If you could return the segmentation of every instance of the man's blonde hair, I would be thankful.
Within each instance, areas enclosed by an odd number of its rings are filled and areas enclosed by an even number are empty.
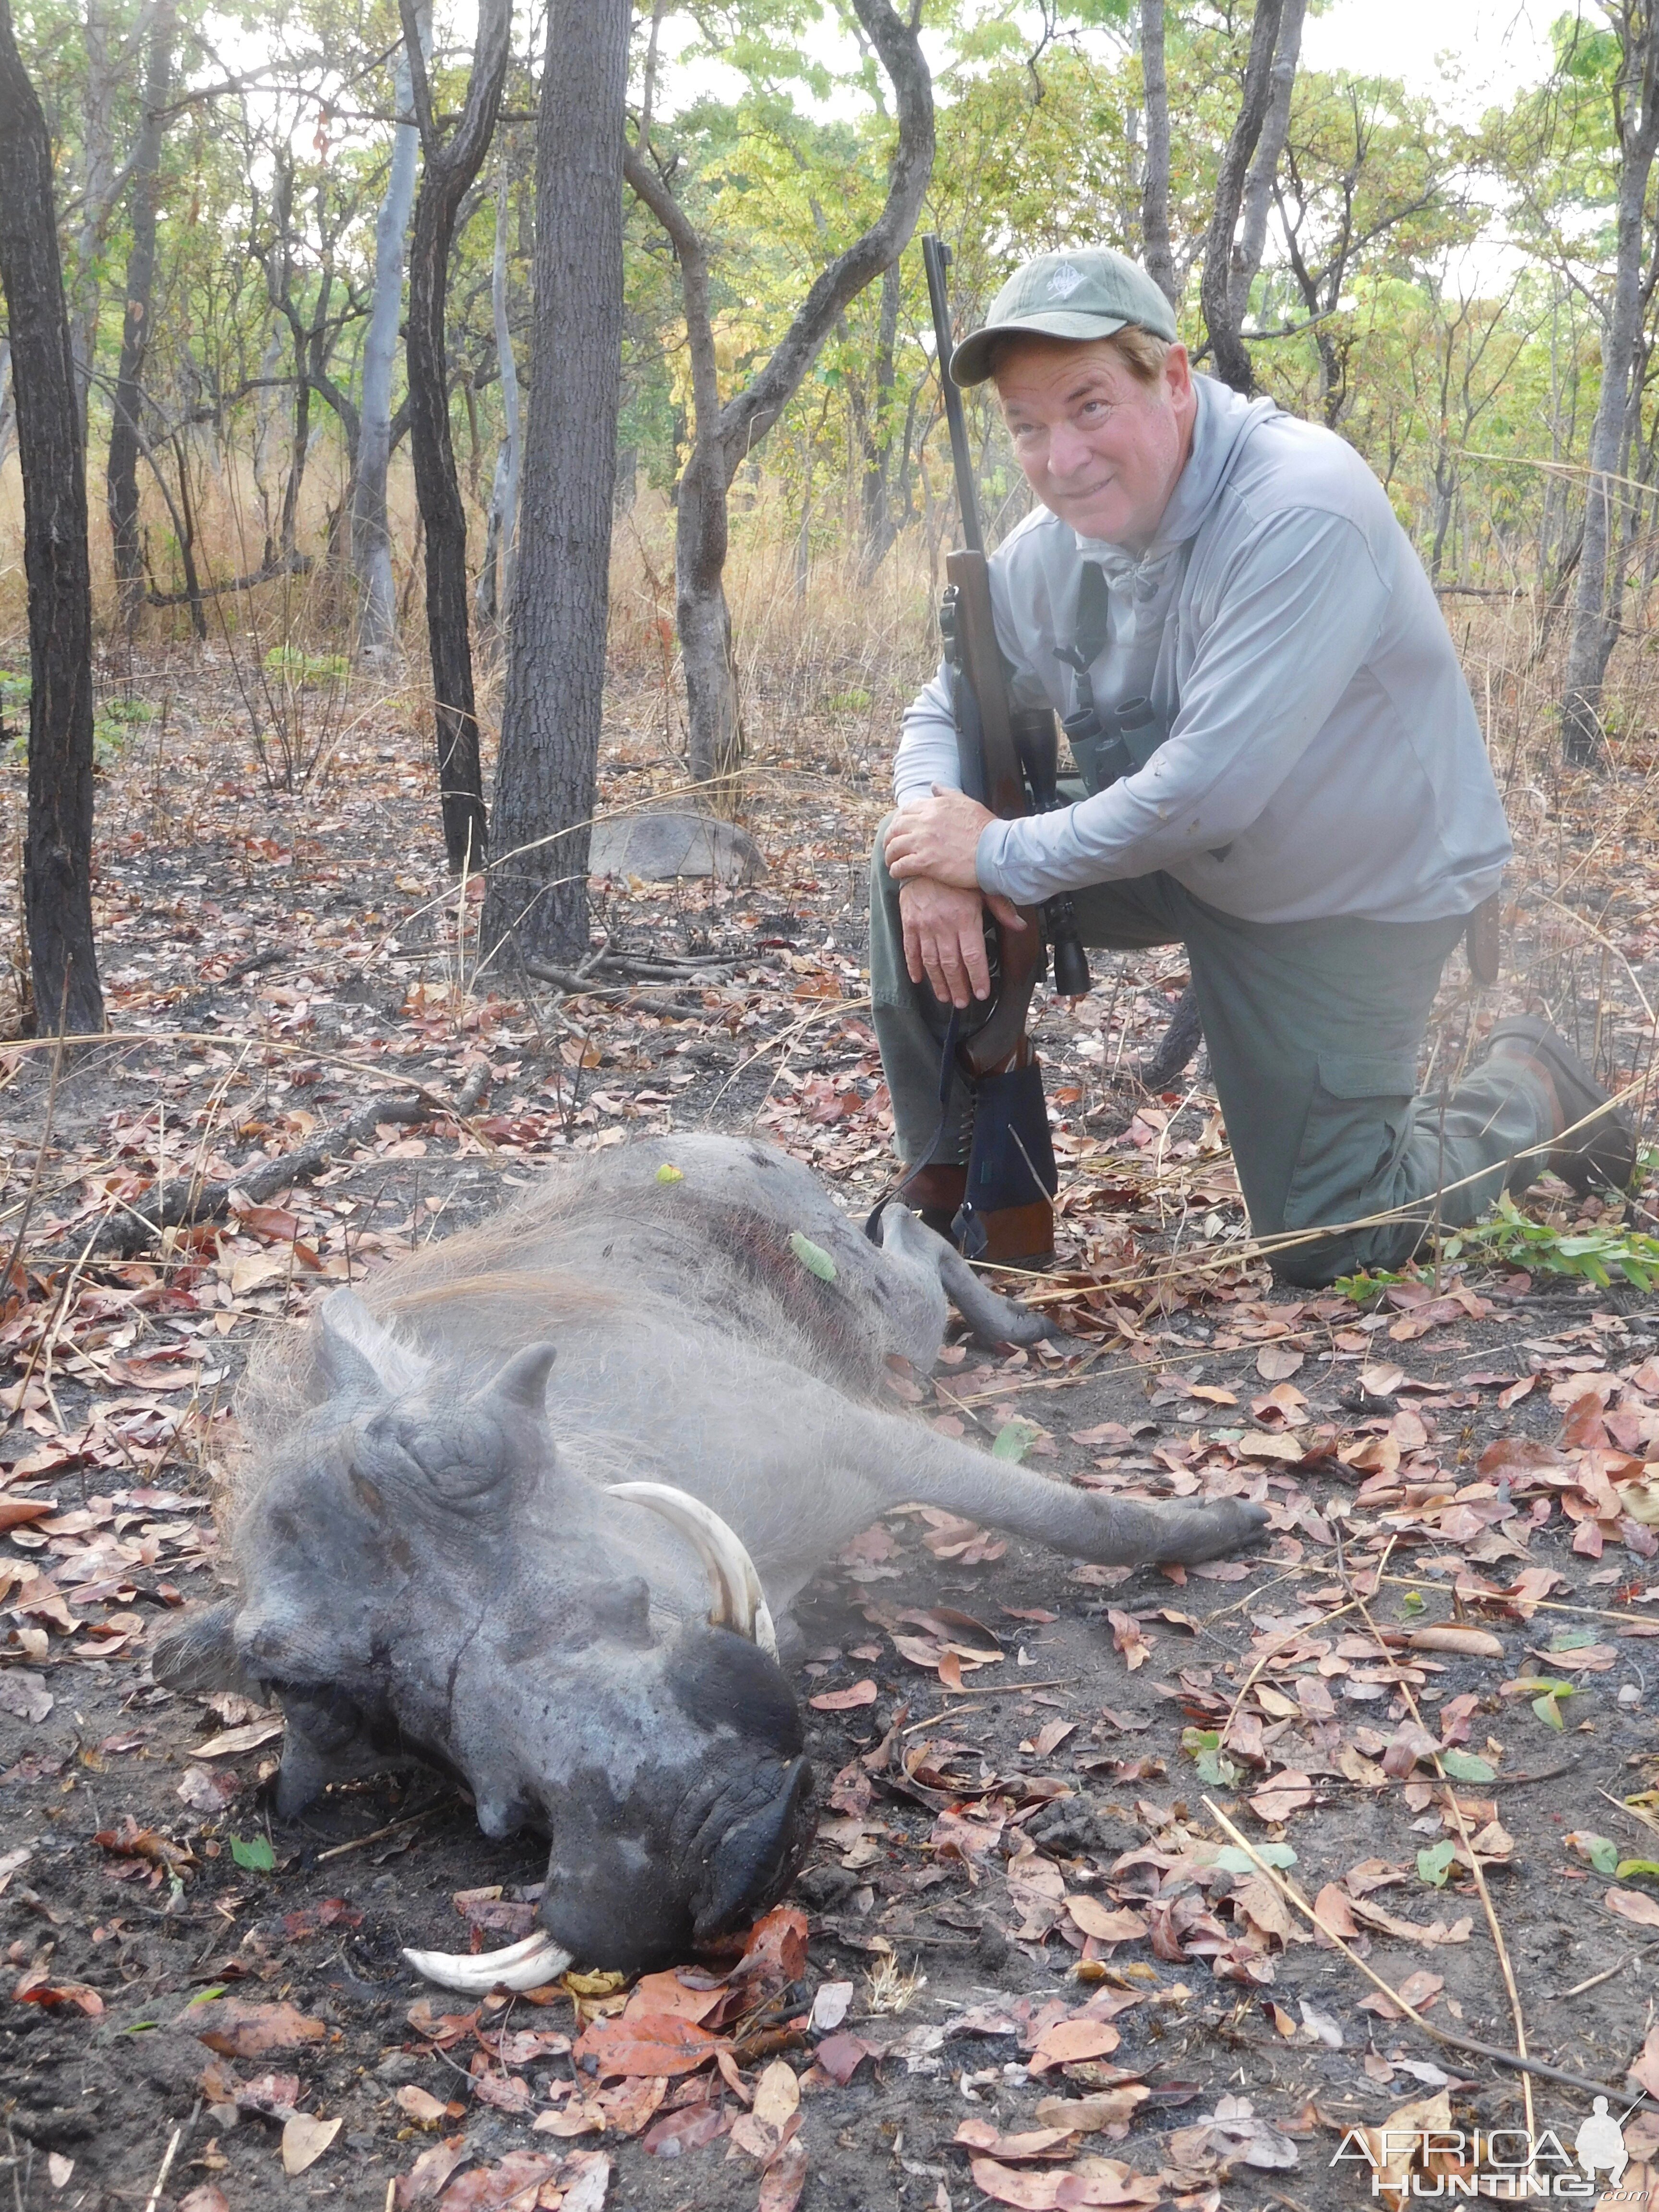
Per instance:
[[[990,350],[990,370],[993,379],[1013,351],[1025,345],[1072,345],[1106,349],[1116,355],[1131,375],[1139,382],[1149,387],[1158,383],[1170,349],[1170,343],[1140,325],[1127,325],[1109,337],[1078,341],[1053,338],[1039,332],[1010,331],[999,337]]]

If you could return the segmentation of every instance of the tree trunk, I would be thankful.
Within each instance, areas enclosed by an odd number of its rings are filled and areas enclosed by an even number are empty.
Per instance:
[[[897,533],[892,495],[893,397],[896,377],[895,360],[901,287],[899,266],[895,262],[884,272],[874,373],[874,417],[866,442],[862,501],[863,540],[860,562],[860,581],[870,584]]]
[[[77,416],[82,443],[86,443],[88,391],[94,366],[101,297],[99,264],[107,222],[118,190],[114,138],[114,115],[122,73],[119,60],[111,54],[115,35],[110,17],[100,0],[87,0],[82,29],[85,61],[82,107],[81,211],[76,232],[70,290]]]
[[[400,52],[395,74],[394,106],[398,119],[386,192],[376,222],[374,300],[363,345],[358,438],[351,500],[351,558],[359,588],[358,648],[367,659],[384,659],[397,641],[397,614],[387,508],[387,480],[391,450],[392,390],[403,298],[404,245],[414,196],[421,131],[413,119],[410,70],[406,56]],[[418,33],[425,47],[430,45],[430,6],[418,8]]]
[[[911,234],[933,165],[934,127],[930,73],[915,27],[896,15],[886,0],[853,0],[855,14],[895,88],[899,131],[883,212],[861,236],[820,272],[786,333],[749,385],[721,405],[709,307],[706,248],[652,160],[647,143],[626,149],[627,181],[665,228],[678,259],[693,387],[696,442],[679,487],[676,539],[677,611],[687,686],[690,770],[720,809],[729,808],[735,798],[743,748],[729,618],[721,580],[727,544],[726,495],[737,470],[754,453],[792,397],[848,303],[897,257]]]
[[[119,616],[129,641],[136,635],[143,609],[145,584],[139,529],[138,464],[143,386],[152,325],[159,173],[177,23],[172,0],[159,0],[150,24],[143,118],[131,168],[131,240],[127,262],[122,344],[106,462],[106,490]]]
[[[631,0],[551,0],[538,120],[534,300],[520,538],[495,802],[495,849],[482,921],[482,945],[566,961],[585,955],[588,945],[587,864],[603,704],[611,521],[623,326],[623,230],[622,182]]]
[[[1603,324],[1601,387],[1589,446],[1589,477],[1563,693],[1563,740],[1568,761],[1584,765],[1599,758],[1604,748],[1600,697],[1607,661],[1617,635],[1619,607],[1607,588],[1614,501],[1628,495],[1614,480],[1622,474],[1641,385],[1634,380],[1641,340],[1644,199],[1659,137],[1659,10],[1649,3],[1632,6],[1622,20],[1622,149],[1618,192],[1613,296]]]
[[[1243,186],[1239,236],[1233,248],[1230,272],[1230,323],[1234,332],[1241,330],[1249,305],[1250,289],[1265,250],[1267,216],[1280,156],[1287,137],[1306,0],[1282,0],[1266,116]]]
[[[1282,11],[1282,0],[1257,0],[1240,107],[1219,167],[1213,213],[1206,238],[1200,295],[1212,362],[1220,379],[1245,395],[1255,389],[1250,359],[1239,335],[1240,319],[1233,315],[1233,251],[1247,173],[1264,126],[1273,92],[1273,65]]]
[[[94,804],[90,589],[85,475],[70,333],[63,285],[52,192],[52,149],[44,115],[16,50],[9,0],[0,0],[0,276],[7,302],[25,508],[25,551],[31,666],[27,821],[23,864],[25,907],[37,1023],[81,1035],[102,1030],[104,1018],[94,942],[90,879]]]
[[[426,165],[416,207],[410,259],[407,348],[412,453],[418,501],[426,532],[426,604],[436,730],[437,772],[446,848],[451,868],[479,865],[487,841],[469,629],[465,520],[451,435],[444,325],[449,258],[457,209],[483,161],[493,132],[509,54],[512,0],[482,0],[471,82],[460,122],[447,144],[440,144],[433,121],[424,58],[416,35],[413,0],[401,0],[405,42]]]
[[[1143,264],[1173,307],[1179,308],[1181,289],[1174,267],[1170,225],[1170,144],[1166,61],[1164,0],[1140,0],[1139,32],[1146,136],[1146,152],[1141,213]]]
[[[283,562],[291,567],[296,559],[298,509],[309,450],[310,383],[304,372],[303,349],[296,344],[296,374],[291,450],[279,526],[280,551]]]
[[[485,556],[477,587],[479,615],[505,630],[510,623],[521,459],[520,391],[507,302],[507,178],[504,168],[498,186],[491,286],[493,326],[501,391],[504,432],[492,483]]]

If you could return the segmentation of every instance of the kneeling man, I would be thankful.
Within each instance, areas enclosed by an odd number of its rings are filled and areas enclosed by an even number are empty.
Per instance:
[[[1416,1096],[1419,1050],[1444,962],[1498,883],[1512,848],[1476,714],[1431,585],[1378,481],[1344,440],[1193,373],[1164,297],[1135,264],[1105,248],[1044,256],[1018,270],[951,363],[959,383],[994,380],[1014,449],[1039,504],[990,560],[994,611],[1016,707],[1050,708],[1099,741],[1074,743],[1089,795],[1054,812],[1004,821],[962,793],[948,673],[944,670],[906,714],[895,770],[896,811],[878,834],[872,890],[872,1000],[910,1203],[945,1227],[961,1205],[972,1103],[960,1082],[941,1122],[939,1056],[951,1013],[989,993],[982,908],[1018,927],[1015,908],[1069,891],[1085,943],[1123,950],[1184,942],[1218,1095],[1255,1235],[1274,1239],[1277,1272],[1303,1285],[1408,1261],[1434,1218],[1456,1225],[1550,1165],[1581,1190],[1628,1184],[1637,1163],[1634,1133],[1562,1037],[1534,1017],[1498,1024],[1483,1060],[1443,1103]],[[994,1215],[988,1258],[1027,1256],[999,1246]]]

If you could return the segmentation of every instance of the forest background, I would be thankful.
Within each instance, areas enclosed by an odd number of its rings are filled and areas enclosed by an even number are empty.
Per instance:
[[[1641,8],[1583,8],[1534,43],[1539,75],[1481,113],[1450,74],[1442,101],[1396,79],[1308,66],[1298,52],[1304,9],[1243,6],[947,0],[920,10],[938,140],[920,221],[951,243],[958,313],[970,321],[1023,254],[1096,240],[1152,254],[1197,358],[1346,435],[1377,471],[1463,638],[1507,617],[1500,685],[1529,743],[1565,704],[1568,748],[1582,761],[1647,742],[1648,599],[1659,565],[1651,124],[1654,32]],[[112,774],[131,723],[157,713],[156,670],[175,642],[228,662],[265,782],[303,785],[368,685],[403,688],[412,719],[432,712],[416,630],[423,532],[409,463],[404,240],[422,156],[402,27],[394,8],[305,0],[270,13],[164,0],[29,0],[15,21],[52,134],[62,256],[93,494],[93,577],[103,639],[99,764]],[[676,501],[697,438],[695,346],[687,344],[682,250],[636,188],[628,193],[611,655],[660,685],[662,749],[699,780],[759,760],[780,715],[823,708],[842,730],[841,766],[871,765],[933,647],[927,604],[957,522],[919,253],[906,251],[839,307],[793,393],[730,472],[731,696],[725,727],[687,735],[674,582]],[[753,387],[820,271],[880,214],[896,139],[893,87],[853,9],[786,0],[682,9],[659,0],[634,25],[628,132],[702,254],[717,405]],[[548,31],[526,15],[512,24],[493,138],[456,201],[440,329],[488,750],[499,693],[534,330],[535,119]],[[0,634],[21,637],[25,611],[8,349],[0,339]],[[479,26],[439,12],[427,114],[434,148],[466,100]],[[1274,68],[1228,252],[1206,250],[1258,50]],[[1019,518],[1027,495],[982,393],[969,406],[993,538]],[[1162,155],[1146,32],[1155,22],[1171,127]],[[0,705],[15,732],[27,684],[19,642]],[[1231,332],[1209,328],[1229,288]]]

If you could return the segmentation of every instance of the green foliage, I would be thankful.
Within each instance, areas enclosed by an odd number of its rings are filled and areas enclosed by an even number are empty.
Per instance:
[[[1474,1783],[1489,1783],[1496,1778],[1497,1770],[1492,1762],[1478,1755],[1451,1747],[1440,1753],[1440,1763],[1446,1774],[1455,1779]]]
[[[1616,1276],[1646,1292],[1659,1285],[1659,1238],[1613,1224],[1570,1231],[1527,1218],[1507,1193],[1499,1200],[1496,1216],[1448,1239],[1443,1251],[1448,1260],[1462,1256],[1522,1267],[1534,1273],[1577,1278],[1603,1288],[1610,1286]]]
[[[1368,1307],[1391,1288],[1423,1280],[1420,1271],[1413,1268],[1400,1272],[1380,1270],[1374,1273],[1363,1270],[1353,1275],[1338,1279],[1332,1285],[1334,1291],[1360,1307]]]
[[[1538,1692],[1530,1700],[1531,1711],[1544,1724],[1557,1732],[1564,1732],[1565,1724],[1561,1711],[1561,1701],[1577,1693],[1577,1686],[1567,1680],[1552,1678],[1537,1678]]]
[[[1293,1846],[1280,1842],[1266,1842],[1253,1846],[1257,1858],[1268,1866],[1282,1870],[1297,1863],[1297,1855]],[[1212,1863],[1225,1871],[1243,1875],[1257,1871],[1255,1863],[1246,1851],[1236,1845],[1227,1845],[1216,1852]]]
[[[271,647],[264,654],[262,665],[268,674],[295,688],[345,682],[349,674],[349,661],[342,654],[312,654],[289,643]]]
[[[1182,1731],[1182,1747],[1194,1758],[1198,1778],[1210,1787],[1230,1788],[1238,1778],[1238,1766],[1220,1749],[1220,1731],[1188,1728]]]
[[[999,1432],[992,1447],[992,1456],[999,1461],[1017,1464],[1023,1461],[1042,1432],[1030,1423],[1016,1419],[1009,1421]]]
[[[1449,1877],[1455,1856],[1455,1846],[1450,1840],[1445,1840],[1433,1846],[1419,1850],[1416,1856],[1417,1872],[1421,1881],[1437,1888],[1443,1887]]]
[[[93,730],[93,763],[94,772],[106,772],[118,764],[133,727],[156,720],[157,709],[144,700],[116,698],[106,702],[95,710]],[[27,716],[32,683],[28,674],[0,667],[0,724],[3,724],[9,741],[1,757],[13,767],[24,767],[28,760]]]
[[[1575,1850],[1583,1856],[1595,1872],[1608,1876],[1615,1875],[1619,1868],[1620,1854],[1617,1845],[1609,1838],[1592,1832],[1577,1832],[1568,1839]]]
[[[233,1836],[229,1840],[231,1854],[234,1863],[246,1870],[268,1874],[275,1869],[276,1862],[273,1846],[267,1837],[258,1836],[246,1839]]]

